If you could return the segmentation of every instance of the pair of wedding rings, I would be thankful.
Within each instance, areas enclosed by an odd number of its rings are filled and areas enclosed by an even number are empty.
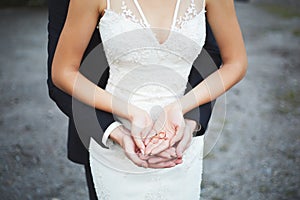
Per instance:
[[[160,140],[166,140],[169,138],[166,136],[166,132],[164,131],[160,131],[162,132],[156,133],[156,135],[155,135],[151,138],[150,142],[154,144],[158,143]]]

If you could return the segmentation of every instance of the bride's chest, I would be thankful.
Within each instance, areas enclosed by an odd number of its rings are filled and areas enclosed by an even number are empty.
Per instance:
[[[204,44],[206,34],[205,15],[205,11],[199,13],[191,19],[187,20],[182,20],[180,27],[176,26],[168,28],[156,27],[148,27],[142,20],[137,18],[133,15],[126,15],[126,13],[118,13],[112,10],[106,10],[104,15],[101,18],[99,22],[99,29],[102,40],[104,42],[108,40],[111,40],[117,37],[124,37],[129,34],[129,35],[133,35],[137,36],[126,41],[129,42],[145,42],[153,45],[158,44],[162,45],[166,44],[170,42],[175,42],[175,43],[180,41],[179,37],[183,37],[196,43],[201,46]]]
[[[105,11],[99,22],[99,29],[105,51],[109,60],[114,60],[127,54],[133,51],[137,52],[142,55],[143,58],[157,60],[157,55],[168,58],[164,60],[174,60],[174,57],[180,57],[191,63],[193,62],[201,51],[203,45],[204,45],[206,33],[205,16],[205,11],[204,6],[197,9],[195,2],[192,0],[189,5],[185,0],[186,6],[181,8],[183,1],[177,0],[176,2],[175,9],[169,9],[175,11],[171,14],[165,14],[167,18],[163,18],[164,14],[155,14],[154,10],[152,13],[147,9],[145,13],[137,0],[130,0],[135,3],[129,7],[123,0],[121,5],[113,5],[116,9],[120,7],[121,9],[116,11],[109,6]],[[147,51],[150,49],[156,49],[153,51]],[[161,22],[158,23],[159,18],[161,18]],[[171,53],[174,56],[168,57]]]

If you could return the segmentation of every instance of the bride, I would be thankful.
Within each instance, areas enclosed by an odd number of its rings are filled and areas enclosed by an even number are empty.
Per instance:
[[[215,99],[229,89],[244,77],[247,67],[247,58],[242,36],[235,13],[233,0],[222,1],[214,0],[150,0],[93,0],[87,1],[71,0],[65,25],[59,40],[52,67],[52,78],[55,85],[72,96],[91,106],[114,114],[121,131],[111,133],[110,138],[107,142],[108,149],[102,147],[92,137],[89,145],[91,169],[98,199],[179,199],[199,199],[202,169],[203,136],[193,137],[185,129],[195,129],[195,124],[183,117],[188,112],[199,106]],[[103,46],[110,69],[110,76],[105,91],[94,84],[79,72],[80,62],[86,47],[97,23],[98,24]],[[223,61],[222,66],[186,94],[184,94],[190,71],[193,63],[201,51],[205,40],[205,15],[207,17],[219,47]],[[190,143],[189,147],[183,152],[182,143]],[[164,163],[159,166],[154,163]]]

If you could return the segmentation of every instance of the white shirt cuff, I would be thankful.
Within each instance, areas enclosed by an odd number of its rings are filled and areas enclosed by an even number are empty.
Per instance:
[[[111,124],[109,126],[105,131],[102,138],[102,143],[107,147],[108,147],[107,143],[109,135],[111,134],[113,130],[122,125],[122,124],[116,121],[117,122],[114,122]]]

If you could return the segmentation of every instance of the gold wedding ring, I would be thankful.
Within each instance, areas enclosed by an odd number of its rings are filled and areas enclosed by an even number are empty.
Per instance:
[[[169,138],[166,136],[166,132],[164,131],[162,131],[158,133],[151,138],[150,142],[152,142],[154,144],[158,143],[158,141],[164,139],[162,140],[166,140]]]

